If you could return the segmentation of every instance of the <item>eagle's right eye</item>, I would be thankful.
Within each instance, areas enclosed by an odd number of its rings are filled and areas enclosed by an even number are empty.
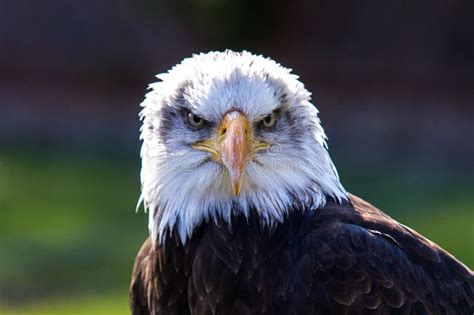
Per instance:
[[[204,124],[204,119],[197,115],[191,112],[188,112],[187,115],[187,120],[189,124],[190,125],[195,128],[201,128]]]

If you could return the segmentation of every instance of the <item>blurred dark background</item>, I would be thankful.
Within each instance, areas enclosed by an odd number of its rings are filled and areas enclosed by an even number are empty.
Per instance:
[[[318,107],[330,141],[331,154],[347,189],[367,199],[397,219],[431,238],[473,268],[474,264],[474,38],[474,1],[316,1],[186,0],[182,1],[0,0],[0,313],[15,314],[107,314],[127,313],[127,290],[130,272],[136,252],[147,235],[146,214],[133,212],[139,193],[139,169],[138,112],[147,84],[155,80],[154,76],[194,53],[225,49],[246,50],[268,56],[293,69],[313,94],[314,104]]]

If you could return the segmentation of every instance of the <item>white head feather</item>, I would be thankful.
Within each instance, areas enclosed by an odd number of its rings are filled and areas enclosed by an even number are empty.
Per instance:
[[[325,134],[318,117],[318,110],[310,102],[310,94],[290,69],[285,68],[270,59],[244,52],[240,53],[226,51],[200,54],[184,60],[168,72],[157,76],[161,81],[150,85],[151,90],[143,101],[141,137],[143,144],[141,151],[142,163],[141,177],[142,193],[145,209],[149,208],[149,227],[153,242],[162,241],[168,232],[176,228],[183,243],[192,235],[193,230],[205,220],[224,220],[230,223],[233,215],[248,215],[254,208],[265,225],[282,222],[289,211],[293,211],[295,204],[306,205],[303,210],[313,210],[325,204],[327,196],[340,201],[347,198],[347,194],[340,182],[327,150]],[[257,153],[254,161],[249,162],[243,175],[241,192],[238,197],[233,196],[229,175],[225,168],[217,162],[209,161],[209,154],[191,147],[192,143],[202,140],[203,135],[187,127],[182,116],[176,114],[181,107],[186,107],[206,120],[218,124],[229,110],[237,110],[243,113],[251,123],[257,122],[277,108],[282,108],[286,118],[281,118],[280,127],[274,132],[268,131],[260,135],[272,144],[271,149]],[[212,135],[216,130],[207,131]]]

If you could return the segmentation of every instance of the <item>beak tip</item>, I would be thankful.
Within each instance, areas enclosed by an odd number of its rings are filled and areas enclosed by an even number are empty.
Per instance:
[[[241,186],[239,182],[238,184],[233,185],[232,188],[234,197],[236,197],[240,195]]]

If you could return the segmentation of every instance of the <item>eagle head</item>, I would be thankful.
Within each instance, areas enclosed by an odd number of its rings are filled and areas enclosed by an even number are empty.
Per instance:
[[[141,151],[142,165],[141,174],[142,194],[141,199],[149,213],[149,227],[153,242],[161,241],[173,230],[177,231],[183,243],[192,235],[194,229],[204,221],[213,220],[223,220],[230,223],[233,215],[248,215],[254,210],[265,226],[282,222],[289,211],[311,211],[324,204],[328,196],[337,200],[347,199],[347,195],[341,184],[327,150],[325,134],[318,117],[318,110],[310,101],[310,94],[294,74],[271,59],[245,52],[226,51],[195,55],[182,61],[168,72],[156,76],[161,81],[150,84],[150,91],[143,102],[141,136],[143,143]]]

